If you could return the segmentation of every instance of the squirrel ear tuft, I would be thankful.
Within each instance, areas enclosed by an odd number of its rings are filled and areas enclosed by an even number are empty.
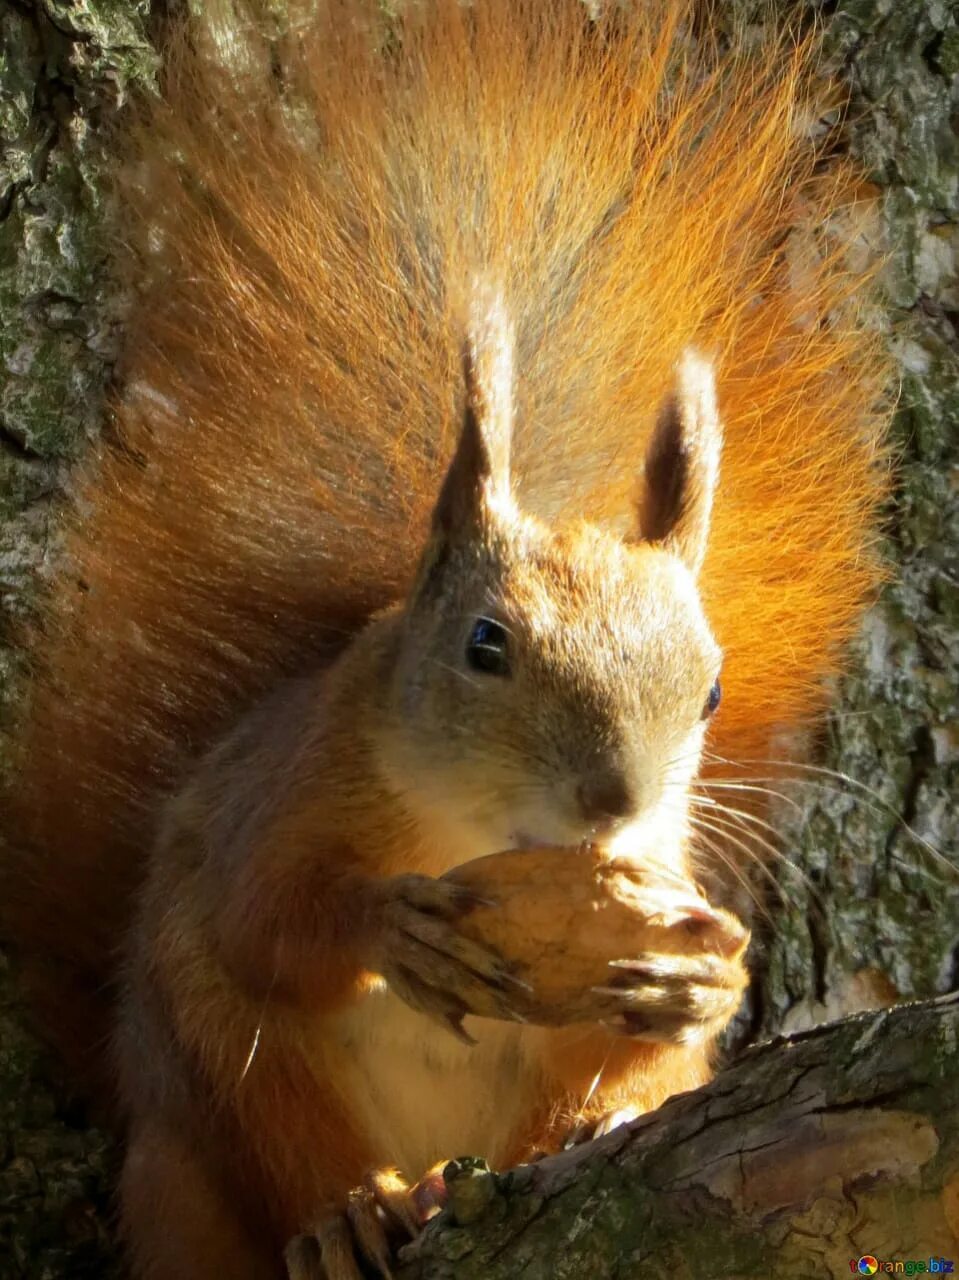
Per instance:
[[[434,510],[433,523],[435,530],[448,534],[464,528],[472,529],[493,501],[509,499],[509,465],[513,410],[513,338],[502,295],[487,288],[476,288],[463,360],[465,399],[460,438]]]
[[[699,572],[706,552],[713,500],[718,480],[722,433],[717,406],[714,371],[710,362],[694,351],[688,349],[678,365],[673,388],[662,405],[647,450],[638,504],[639,539],[661,545],[681,558],[694,575]]]

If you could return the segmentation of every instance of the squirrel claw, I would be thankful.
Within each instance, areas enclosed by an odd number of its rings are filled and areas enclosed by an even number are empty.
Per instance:
[[[717,940],[716,952],[681,954],[648,952],[629,959],[620,958],[606,962],[611,972],[608,983],[589,988],[591,994],[599,999],[594,1009],[600,1023],[613,1034],[656,1043],[691,1044],[707,1036],[731,1017],[739,1003],[747,978],[739,956],[749,935],[744,929],[738,934],[730,929],[727,936]]]
[[[347,1215],[355,1242],[364,1258],[374,1267],[385,1280],[392,1280],[392,1270],[390,1264],[390,1249],[375,1197],[368,1187],[353,1189],[349,1196],[347,1206]]]
[[[500,976],[500,982],[510,983],[531,995],[535,995],[535,989],[532,985],[509,972],[504,970]]]
[[[477,1044],[476,1040],[465,1028],[462,1023],[463,1015],[448,1013],[438,1019],[441,1025],[451,1032],[457,1040],[471,1048]]]
[[[293,1238],[284,1251],[288,1280],[362,1280],[363,1274],[358,1258],[362,1258],[383,1280],[393,1280],[392,1260],[395,1246],[404,1239],[414,1239],[420,1232],[419,1212],[413,1190],[395,1168],[373,1170],[360,1186],[350,1192],[345,1213],[329,1212],[308,1232]]]
[[[513,975],[510,967],[499,954],[458,931],[455,917],[463,912],[466,894],[474,905],[480,899],[470,890],[464,890],[451,881],[407,874],[390,881],[381,901],[381,928],[375,954],[371,957],[370,967],[384,977],[394,993],[414,1008],[437,1019],[464,1043],[473,1043],[459,1024],[466,1013],[512,1021],[517,1019],[504,994],[510,985],[523,989],[527,985]]]
[[[636,1107],[629,1106],[604,1113],[594,1124],[582,1118],[569,1132],[563,1144],[563,1150],[568,1150],[585,1142],[603,1137],[615,1129],[636,1119],[642,1112]]]
[[[499,900],[486,896],[466,886],[456,885],[453,897],[455,905],[463,911],[468,911],[476,907],[485,907],[494,909],[500,905]]]
[[[284,1251],[284,1259],[286,1266],[288,1280],[321,1280],[325,1274],[321,1258],[320,1247],[316,1239],[310,1235],[303,1234],[295,1237],[288,1242]]]
[[[363,1280],[356,1258],[349,1224],[343,1214],[330,1214],[321,1221],[312,1232],[297,1236],[288,1243],[284,1252],[288,1280]]]

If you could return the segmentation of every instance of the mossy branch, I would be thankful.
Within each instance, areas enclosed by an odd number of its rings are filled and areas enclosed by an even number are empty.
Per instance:
[[[405,1253],[396,1280],[564,1280],[616,1280],[643,1275],[671,1275],[694,1280],[849,1276],[851,1261],[869,1253],[882,1260],[959,1259],[959,994],[866,1014],[752,1047],[706,1088],[673,1098],[662,1109],[591,1143],[503,1175],[488,1174],[464,1161],[454,1165],[449,1207]]]

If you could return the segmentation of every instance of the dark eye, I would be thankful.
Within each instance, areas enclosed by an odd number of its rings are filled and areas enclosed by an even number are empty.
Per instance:
[[[507,632],[501,625],[488,619],[478,619],[474,625],[466,650],[467,663],[474,670],[497,676],[508,676],[510,672]]]
[[[702,712],[702,719],[706,719],[713,715],[719,706],[721,699],[721,686],[718,678],[713,684],[710,690]]]

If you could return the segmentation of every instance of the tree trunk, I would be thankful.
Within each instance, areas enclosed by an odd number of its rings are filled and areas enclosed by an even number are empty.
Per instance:
[[[904,997],[928,997],[953,989],[959,948],[959,816],[952,798],[959,795],[959,358],[954,322],[959,310],[959,26],[955,4],[942,0],[844,0],[843,6],[798,1],[822,14],[832,55],[854,91],[849,134],[880,190],[888,248],[889,335],[903,374],[894,442],[900,454],[887,534],[894,578],[870,616],[818,752],[822,765],[857,780],[853,786],[812,773],[785,800],[779,822],[790,861],[772,864],[781,887],[753,960],[756,982],[735,1039],[741,1042]],[[860,1252],[915,1257],[954,1249],[959,1194],[949,1181],[957,1166],[953,1127],[956,1005],[948,1001],[754,1050],[701,1097],[676,1100],[633,1134],[520,1174],[475,1228],[442,1229],[403,1274],[414,1276],[526,1275],[613,1276],[666,1267],[690,1277],[839,1275]],[[0,625],[28,608],[32,580],[55,562],[55,504],[69,463],[99,430],[125,301],[109,275],[103,131],[135,86],[149,85],[155,62],[149,36],[150,0],[0,0],[0,488]],[[116,1151],[54,1084],[50,1065],[22,1027],[10,970],[0,961],[0,1279],[113,1275],[108,1208]],[[16,656],[0,635],[0,699],[16,693]],[[755,7],[755,0],[719,0],[720,9]]]
[[[851,86],[852,149],[871,169],[883,202],[888,263],[883,279],[889,302],[889,337],[902,377],[892,444],[897,452],[896,487],[885,530],[892,579],[864,625],[852,673],[843,683],[817,755],[822,765],[856,780],[849,786],[815,774],[792,790],[781,824],[792,864],[776,871],[783,893],[760,970],[752,1031],[768,1034],[885,1002],[946,992],[956,987],[959,934],[959,580],[959,142],[959,7],[936,0],[846,0],[827,21],[827,39]]]
[[[108,161],[100,131],[135,85],[149,83],[156,59],[145,33],[148,1],[86,0],[0,0],[0,479],[0,700],[5,706],[16,688],[16,656],[4,641],[10,621],[28,607],[33,574],[46,572],[56,538],[52,509],[69,463],[100,429],[123,303],[106,266],[110,244],[105,228],[105,178]],[[0,955],[0,1280],[40,1277],[105,1280],[113,1273],[108,1224],[114,1155],[110,1139],[85,1125],[83,1116],[53,1088],[49,1065],[22,1026],[9,967]]]

